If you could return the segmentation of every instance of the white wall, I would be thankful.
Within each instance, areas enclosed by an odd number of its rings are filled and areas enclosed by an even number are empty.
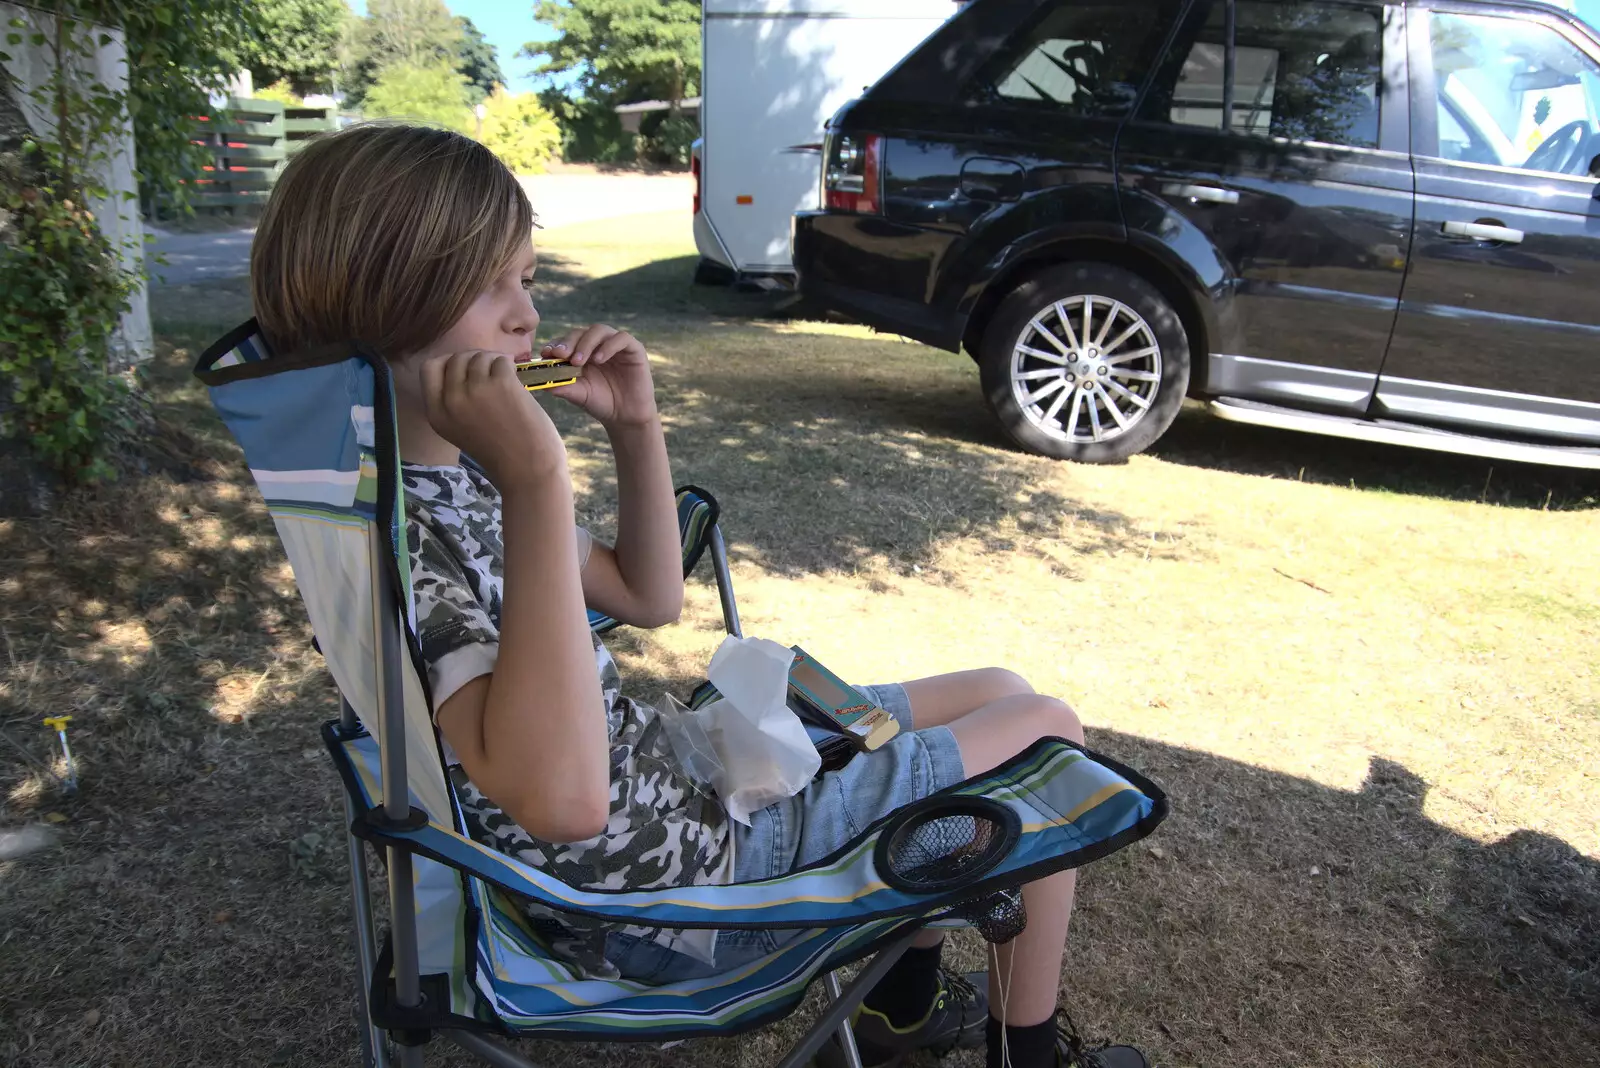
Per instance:
[[[134,270],[142,268],[144,252],[144,231],[136,200],[124,201],[123,192],[137,192],[132,125],[131,121],[112,144],[109,156],[97,178],[112,193],[109,198],[92,200],[89,205],[107,238],[121,251],[124,267]],[[21,46],[4,49],[14,57],[4,65],[18,86],[18,101],[33,131],[46,134],[54,129],[54,119],[33,98],[30,92],[48,79],[53,71],[53,56],[48,48],[36,49],[25,40]],[[122,321],[113,358],[123,366],[143,361],[154,354],[147,293],[141,285]],[[105,32],[111,43],[97,49],[90,69],[82,73],[116,92],[127,88],[127,69],[124,39],[120,30],[94,28],[95,37]],[[0,26],[8,26],[13,18],[23,18],[31,29],[53,38],[55,17],[0,0]]]

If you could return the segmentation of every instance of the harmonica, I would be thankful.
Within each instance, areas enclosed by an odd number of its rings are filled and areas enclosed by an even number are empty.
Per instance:
[[[576,382],[579,376],[578,369],[573,367],[567,359],[544,359],[515,364],[515,372],[518,379],[528,391],[533,391],[558,387]]]

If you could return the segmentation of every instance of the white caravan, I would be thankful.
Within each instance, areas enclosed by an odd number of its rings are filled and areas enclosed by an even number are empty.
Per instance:
[[[861,94],[958,9],[957,0],[703,0],[701,134],[694,156],[696,184],[694,232],[701,259],[700,281],[793,274],[789,233],[794,212],[819,207],[820,153],[824,124],[842,105]]]

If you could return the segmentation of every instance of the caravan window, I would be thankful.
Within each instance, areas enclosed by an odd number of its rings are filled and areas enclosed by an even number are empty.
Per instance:
[[[1119,117],[1128,112],[1178,6],[1168,0],[1131,0],[1117,4],[1072,2],[1050,6],[1042,19],[1013,39],[979,77],[971,96],[979,100],[1088,115]]]

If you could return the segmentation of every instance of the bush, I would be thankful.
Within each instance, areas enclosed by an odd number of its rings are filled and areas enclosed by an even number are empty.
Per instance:
[[[493,94],[486,99],[480,141],[492,151],[514,172],[520,174],[543,173],[548,162],[562,147],[562,133],[555,120],[533,93],[511,94],[498,85]]]
[[[303,102],[302,98],[295,93],[287,81],[281,80],[263,88],[254,90],[252,94],[253,99],[276,101],[287,106],[300,106]]]
[[[468,104],[467,79],[456,70],[451,60],[440,59],[423,64],[401,63],[385,68],[365,94],[362,107],[366,117],[403,119],[429,123],[467,134],[473,129],[472,113]]]
[[[693,141],[701,135],[698,120],[681,113],[663,118],[653,131],[648,132],[645,141],[645,151],[650,161],[661,165],[685,168],[689,166]]]
[[[554,116],[562,134],[562,158],[569,162],[606,163],[625,163],[634,161],[634,137],[623,130],[619,118],[608,103],[585,97],[569,98],[553,87],[540,92],[540,102]]]
[[[7,393],[0,408],[0,435],[25,439],[35,454],[71,482],[94,482],[113,473],[107,453],[108,439],[121,421],[126,385],[109,370],[113,336],[138,279],[121,267],[116,253],[85,206],[63,197],[50,184],[30,185],[19,180],[0,200],[0,221],[6,238],[0,245],[0,382]]]

